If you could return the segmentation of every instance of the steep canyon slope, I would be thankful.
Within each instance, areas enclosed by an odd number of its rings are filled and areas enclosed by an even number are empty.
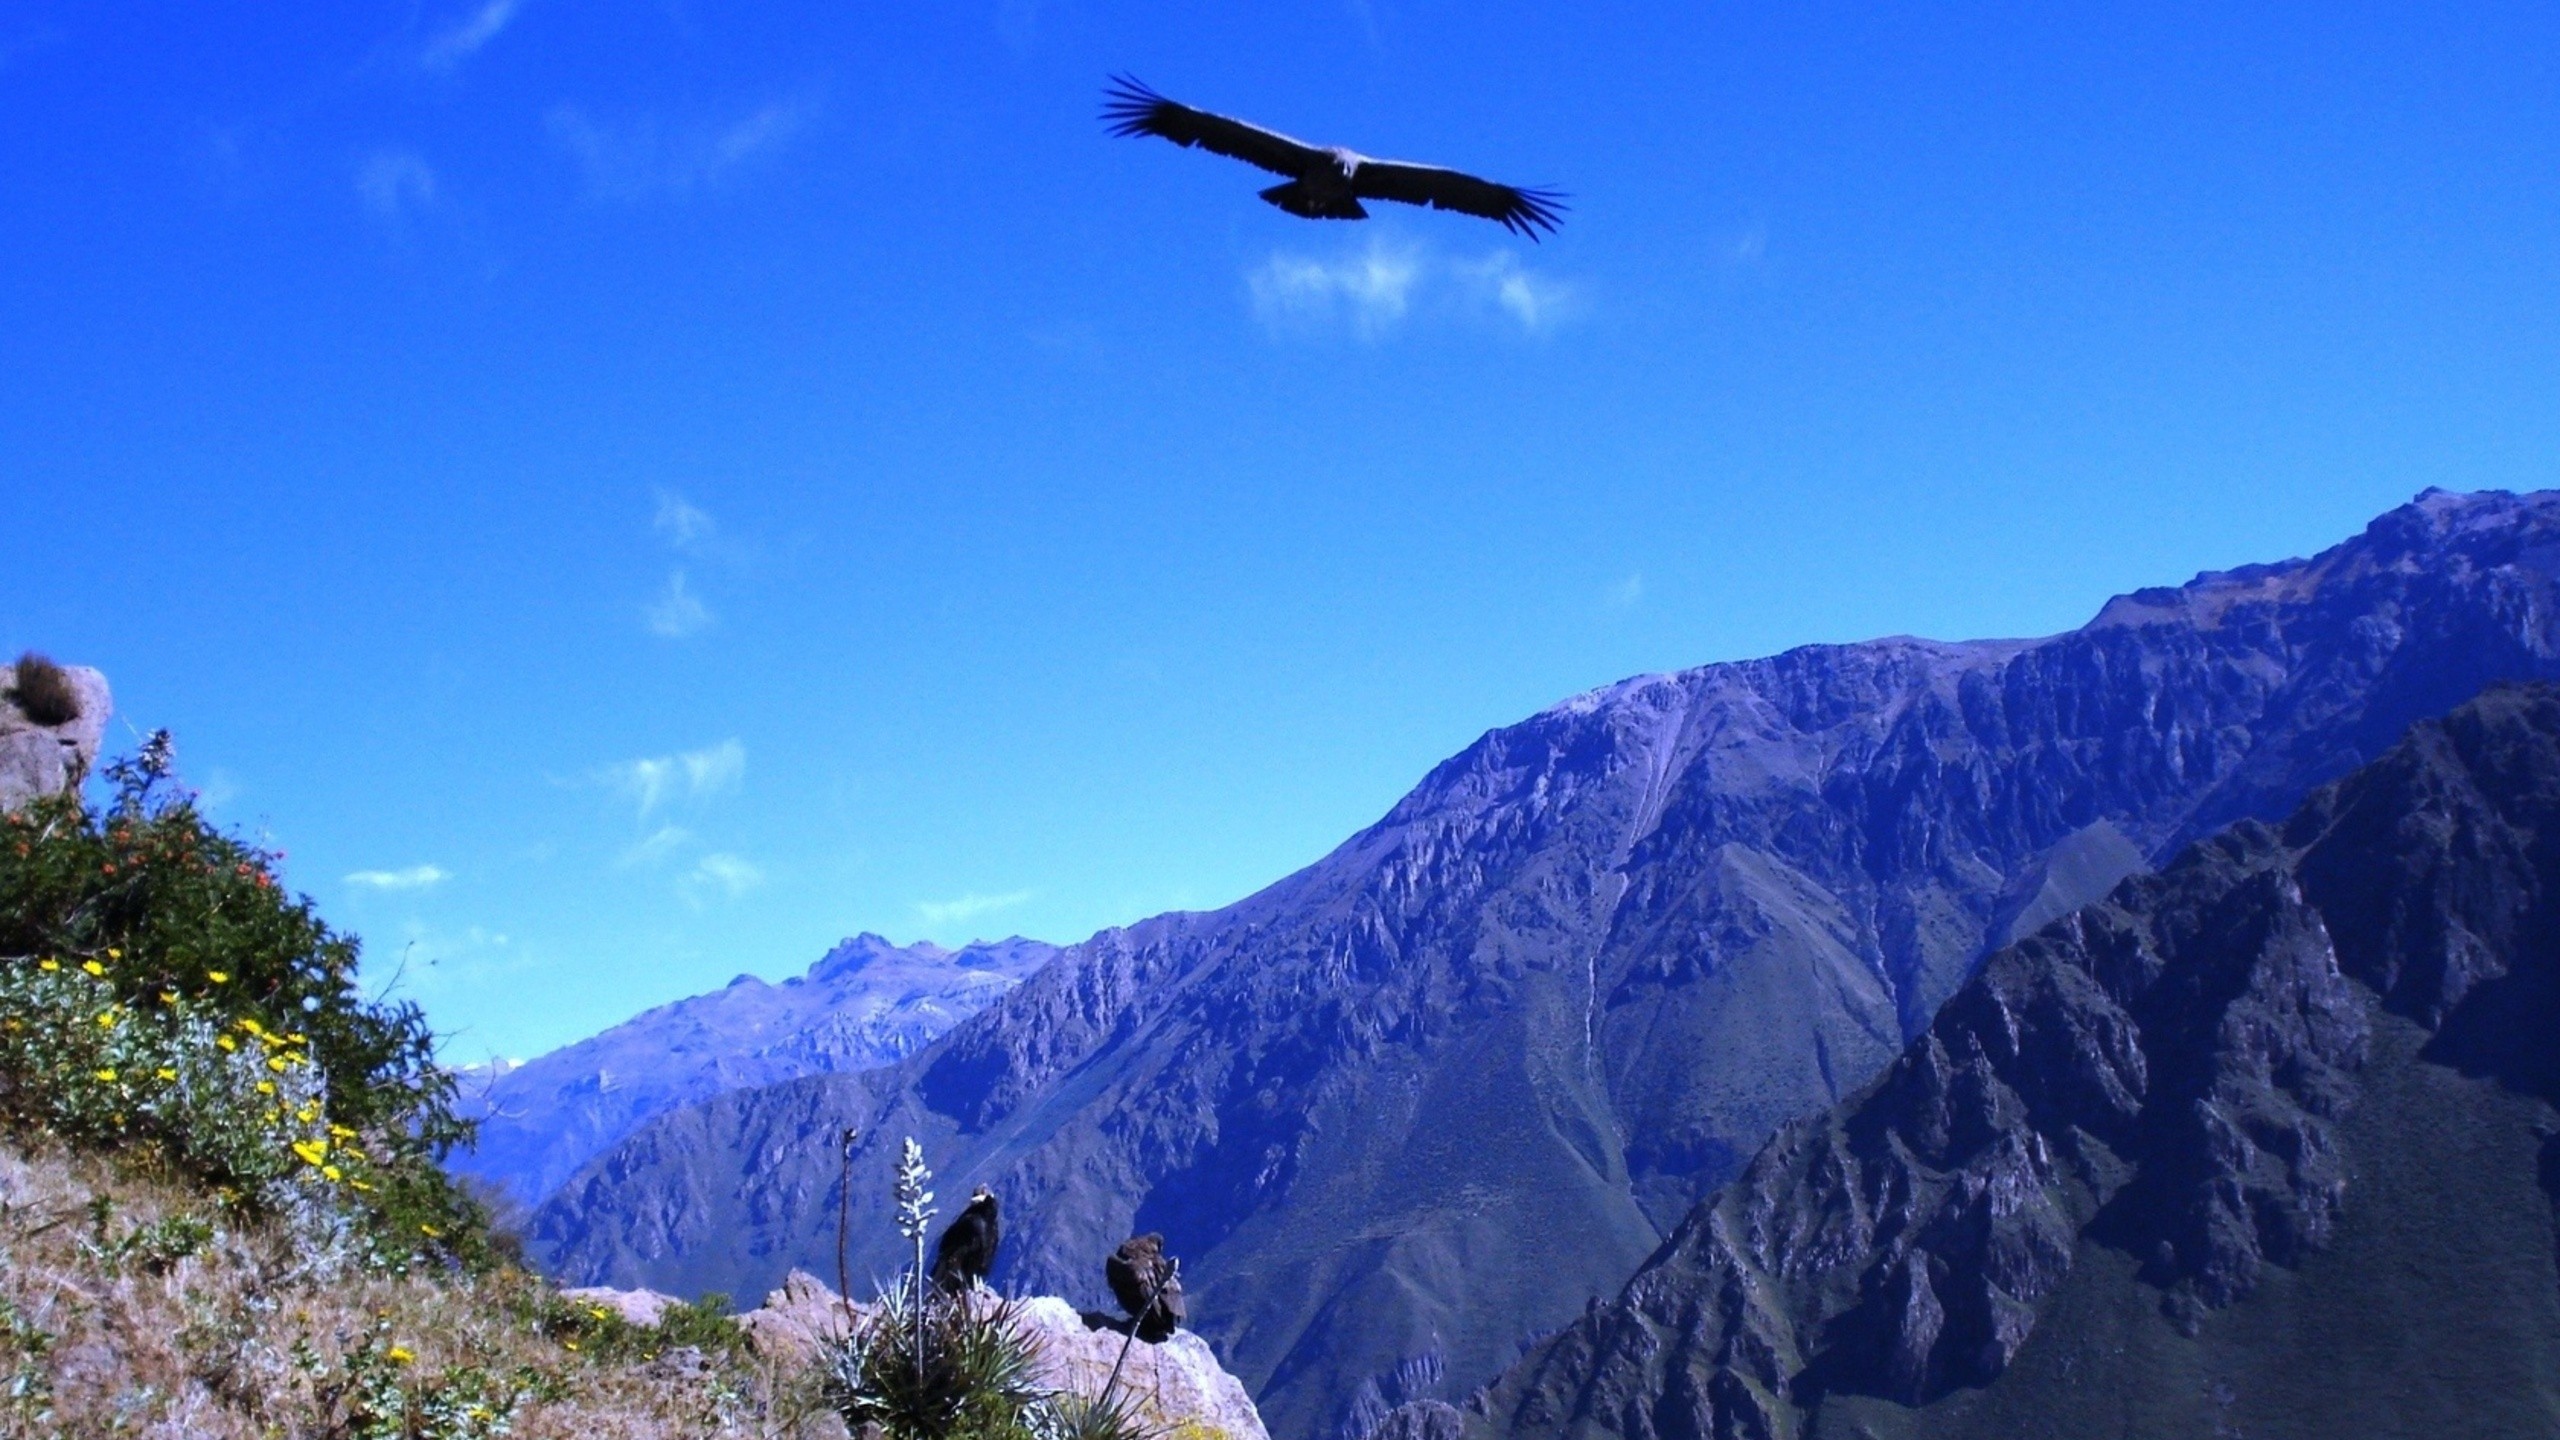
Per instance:
[[[1098,1300],[1100,1258],[1131,1229],[1161,1229],[1184,1263],[1193,1316],[1287,1440],[1356,1432],[1390,1403],[1476,1384],[1631,1275],[1673,1226],[1789,1119],[1827,1108],[1877,1075],[1991,952],[2233,819],[2276,816],[2495,679],[2560,676],[2560,495],[2426,494],[2317,558],[2217,573],[2112,600],[2087,627],[2043,640],[1826,645],[1612,685],[1490,734],[1437,768],[1383,819],[1310,867],[1222,911],[1160,916],[1074,945],[1012,993],[898,1067],[735,1093],[661,1117],[597,1157],[533,1218],[535,1253],[573,1280],[756,1294],[794,1264],[832,1266],[838,1133],[856,1127],[855,1238],[867,1269],[895,1263],[881,1212],[898,1137],[922,1139],[950,1193],[994,1185],[1013,1223],[998,1282]]]
[[[2560,1188],[2560,688],[2498,686],[2309,802],[2281,829],[2247,821],[1989,960],[1874,1087],[1851,1104],[1784,1130],[1724,1191],[1694,1211],[1612,1304],[1597,1305],[1477,1398],[1465,1425],[1476,1436],[1706,1440],[1710,1437],[2513,1436],[2560,1434],[2560,1280],[2553,1205]]]

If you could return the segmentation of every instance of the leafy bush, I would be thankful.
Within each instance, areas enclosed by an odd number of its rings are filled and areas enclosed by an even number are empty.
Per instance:
[[[80,717],[79,695],[63,668],[39,652],[27,651],[20,656],[14,668],[12,697],[23,714],[34,724],[51,727],[65,724]]]
[[[279,886],[274,855],[212,827],[186,794],[165,789],[170,744],[162,731],[135,757],[108,766],[116,797],[103,811],[70,794],[41,798],[0,819],[0,1111],[93,1147],[144,1147],[235,1201],[253,1206],[329,1205],[363,1223],[375,1257],[395,1262],[423,1254],[481,1264],[489,1257],[482,1213],[444,1175],[436,1160],[472,1130],[454,1111],[455,1080],[434,1064],[432,1035],[416,1005],[368,1001],[357,987],[357,947]]]

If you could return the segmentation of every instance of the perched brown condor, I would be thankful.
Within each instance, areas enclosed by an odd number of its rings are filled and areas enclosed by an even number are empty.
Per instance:
[[[1285,183],[1260,191],[1260,198],[1293,215],[1320,219],[1367,219],[1361,199],[1384,199],[1488,218],[1534,241],[1557,228],[1565,206],[1560,192],[1500,184],[1447,168],[1368,157],[1345,148],[1315,146],[1241,120],[1188,107],[1165,98],[1132,77],[1113,76],[1103,113],[1115,136],[1152,135],[1243,161],[1287,178]]]
[[[1139,1339],[1158,1344],[1177,1331],[1187,1318],[1179,1277],[1179,1261],[1163,1254],[1161,1233],[1151,1232],[1125,1240],[1105,1262],[1106,1280],[1119,1304],[1132,1318],[1132,1328]]]
[[[931,1275],[936,1285],[946,1293],[964,1293],[984,1281],[992,1267],[1000,1240],[999,1207],[995,1195],[984,1185],[974,1188],[970,1203],[939,1238]]]

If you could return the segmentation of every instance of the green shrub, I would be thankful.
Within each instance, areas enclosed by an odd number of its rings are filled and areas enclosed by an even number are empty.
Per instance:
[[[49,658],[37,652],[27,651],[20,656],[14,668],[11,696],[23,714],[33,723],[47,727],[63,725],[78,718],[80,713],[79,697],[66,672]]]
[[[164,792],[170,745],[162,731],[135,757],[109,765],[114,803],[100,811],[75,794],[42,798],[0,819],[0,1112],[96,1148],[143,1147],[239,1203],[262,1207],[331,1206],[355,1218],[377,1258],[394,1263],[425,1254],[477,1265],[489,1258],[483,1214],[444,1176],[437,1159],[472,1130],[454,1111],[455,1080],[434,1063],[433,1037],[415,1004],[368,1001],[357,987],[357,947],[279,885],[274,855],[216,829],[195,810],[191,795]]]

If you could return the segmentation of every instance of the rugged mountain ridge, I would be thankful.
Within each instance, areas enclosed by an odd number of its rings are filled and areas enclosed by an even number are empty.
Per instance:
[[[888,1157],[902,1134],[923,1140],[949,1186],[995,1185],[1013,1222],[998,1281],[1078,1297],[1095,1291],[1100,1256],[1132,1229],[1161,1229],[1184,1263],[1194,1320],[1288,1438],[1361,1430],[1385,1405],[1475,1383],[1635,1271],[1675,1223],[1786,1121],[1833,1104],[1880,1072],[1992,949],[2232,819],[2274,815],[2497,678],[2560,676],[2560,496],[2427,493],[2322,555],[2120,596],[2083,629],[2040,641],[1874,641],[1626,681],[1483,736],[1333,855],[1224,911],[1162,916],[1092,938],[915,1058],[869,1076],[808,1078],[668,1114],[601,1155],[533,1219],[535,1252],[574,1280],[752,1293],[792,1265],[832,1256],[837,1134],[856,1126],[855,1237],[881,1235]]]
[[[2560,778],[2560,689],[2498,687],[2312,799],[2279,829],[2247,821],[1991,959],[1870,1091],[1828,1115],[1787,1128],[1725,1190],[1693,1212],[1613,1303],[1596,1306],[1476,1399],[1470,1431],[1516,1437],[2222,1433],[2380,1436],[2560,1433],[2560,1271],[2551,1204],[2560,1192]],[[2464,1125],[2494,1135],[2498,1175],[2452,1175],[2456,1203],[2391,1171],[2388,1153]],[[2258,1332],[2355,1331],[2353,1312],[2403,1313],[2376,1355],[2293,1357]],[[2304,1279],[2239,1321],[2220,1315],[2336,1243],[2351,1220],[2363,1224],[2361,1263]],[[2067,1364],[2003,1385],[2066,1285],[2086,1267],[2073,1324],[2045,1342]],[[2135,1343],[2091,1345],[2091,1310]],[[2433,1103],[2356,1123],[2413,1089]],[[2472,1251],[2470,1266],[2430,1262],[2435,1250]]]
[[[1017,937],[946,950],[927,941],[902,947],[868,932],[838,943],[804,974],[773,984],[742,974],[723,989],[655,1008],[607,1031],[517,1066],[481,1073],[465,1088],[464,1105],[481,1124],[475,1147],[450,1157],[451,1168],[490,1182],[519,1204],[537,1204],[595,1153],[659,1114],[733,1090],[763,1086],[804,1075],[864,1070],[903,1059],[1007,991],[1058,953],[1056,946]]]

